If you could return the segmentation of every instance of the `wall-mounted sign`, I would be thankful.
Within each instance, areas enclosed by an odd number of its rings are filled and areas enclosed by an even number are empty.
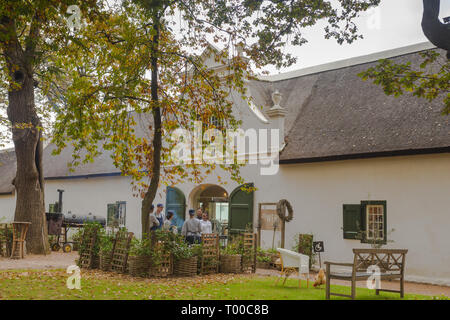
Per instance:
[[[323,241],[314,241],[313,244],[313,249],[315,253],[325,252],[324,251],[324,245]]]
[[[260,220],[261,230],[268,230],[273,231],[275,228],[275,231],[281,231],[281,222],[278,216],[276,211],[276,207],[270,206],[262,206],[260,212]]]

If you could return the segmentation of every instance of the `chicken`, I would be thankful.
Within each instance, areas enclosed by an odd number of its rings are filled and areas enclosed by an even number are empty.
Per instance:
[[[316,289],[317,288],[324,284],[326,279],[325,273],[323,269],[320,269],[318,275],[316,277],[315,281],[313,285]]]

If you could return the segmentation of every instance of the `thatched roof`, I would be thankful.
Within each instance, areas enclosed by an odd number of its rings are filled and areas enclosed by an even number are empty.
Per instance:
[[[115,167],[111,156],[113,152],[109,150],[101,150],[101,154],[94,161],[74,167],[74,171],[71,171],[68,164],[72,162],[73,147],[69,142],[67,147],[63,149],[59,155],[54,156],[52,153],[55,148],[54,144],[50,143],[44,148],[43,159],[45,180],[78,178],[83,177],[116,176],[121,174],[120,170]],[[16,174],[16,158],[14,149],[0,151],[0,194],[11,194],[15,187],[10,183]],[[140,114],[134,115],[136,123],[135,130],[136,136],[149,138],[148,129],[149,121],[149,117]],[[84,157],[85,153],[80,153],[81,159]]]
[[[0,150],[0,195],[5,194],[11,194],[15,188],[12,184],[12,180],[14,179],[16,172],[16,158],[14,149],[7,149],[5,150]]]
[[[289,110],[286,118],[287,144],[280,157],[280,163],[305,162],[327,160],[347,159],[364,157],[443,152],[450,152],[450,117],[441,115],[443,107],[442,99],[437,99],[432,102],[419,98],[407,93],[397,98],[385,95],[382,88],[368,81],[364,82],[356,75],[377,63],[369,62],[351,66],[317,72],[274,82],[269,85],[273,88],[278,88],[283,95],[282,106]],[[397,63],[411,61],[416,68],[422,59],[417,52],[393,58]]]

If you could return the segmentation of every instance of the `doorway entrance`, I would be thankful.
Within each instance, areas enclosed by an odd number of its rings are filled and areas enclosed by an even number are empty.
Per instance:
[[[227,191],[223,188],[217,185],[202,185],[193,190],[191,197],[191,202],[193,206],[193,209],[201,208],[203,212],[207,212],[211,221],[216,221],[225,226],[228,224],[228,195]]]
[[[213,231],[222,234],[240,233],[253,224],[253,192],[249,193],[245,191],[241,190],[242,186],[237,187],[229,196],[227,191],[220,186],[211,184],[205,184],[195,188],[190,194],[189,201],[193,209],[201,208],[203,212],[207,212],[213,224]]]
[[[237,234],[244,232],[249,229],[253,229],[253,203],[254,193],[253,191],[249,192],[242,190],[242,186],[243,187],[253,186],[253,184],[249,184],[240,186],[234,190],[231,194],[229,198],[229,220],[228,227],[230,235]]]

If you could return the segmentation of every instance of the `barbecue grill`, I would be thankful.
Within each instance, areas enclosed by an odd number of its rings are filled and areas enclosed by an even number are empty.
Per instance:
[[[57,236],[56,242],[51,245],[51,249],[54,251],[58,251],[62,246],[63,252],[71,252],[73,247],[73,241],[68,241],[68,233],[71,228],[78,228],[83,227],[86,222],[99,222],[103,227],[107,223],[105,218],[90,214],[86,215],[73,214],[70,210],[67,214],[62,213],[62,195],[65,190],[58,189],[59,196],[59,200],[55,208],[55,212],[50,212],[46,213],[46,217],[48,228],[48,234]]]

